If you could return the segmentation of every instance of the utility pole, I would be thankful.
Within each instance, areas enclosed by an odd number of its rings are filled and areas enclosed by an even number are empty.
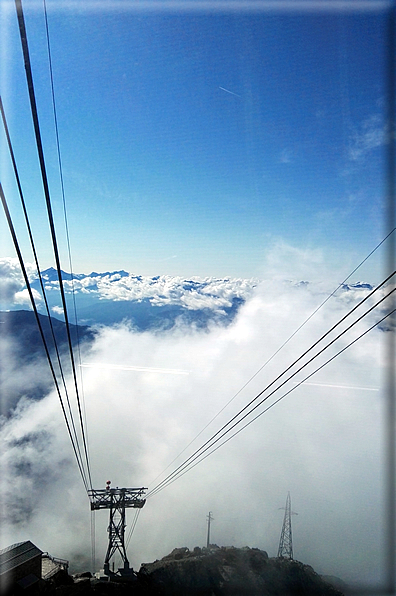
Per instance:
[[[210,543],[210,525],[212,520],[214,520],[213,515],[212,517],[212,512],[209,512],[209,513],[207,516],[208,527],[207,532],[207,549],[209,549]]]
[[[109,542],[104,564],[104,573],[109,576],[114,575],[114,560],[113,563],[113,571],[110,570],[110,558],[118,551],[123,562],[123,568],[118,569],[119,575],[129,575],[133,574],[133,569],[130,569],[125,546],[125,531],[126,523],[125,508],[142,508],[146,502],[142,497],[147,488],[110,488],[111,481],[107,481],[105,489],[96,490],[94,489],[87,491],[91,502],[91,510],[106,509],[110,509],[110,519],[108,528]]]
[[[285,512],[281,534],[278,552],[278,558],[286,558],[293,559],[292,533],[291,520],[291,515],[299,515],[296,513],[291,511],[291,503],[290,492],[288,492],[286,502],[286,506],[283,508],[279,508],[285,510]]]

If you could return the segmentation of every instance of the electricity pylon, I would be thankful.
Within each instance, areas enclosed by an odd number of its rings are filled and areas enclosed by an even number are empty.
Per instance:
[[[110,509],[110,519],[108,528],[109,542],[104,564],[104,572],[107,576],[114,574],[110,570],[110,558],[118,551],[123,562],[123,568],[117,569],[121,575],[129,575],[134,572],[129,566],[125,545],[125,532],[126,522],[125,509],[130,507],[137,508],[142,508],[146,502],[142,497],[146,488],[110,488],[110,481],[106,481],[106,489],[95,490],[97,489],[88,490],[88,494],[91,502],[91,510],[106,509]]]
[[[292,533],[291,520],[291,515],[299,515],[296,513],[291,511],[291,503],[290,492],[288,492],[285,508],[279,508],[285,510],[285,512],[281,534],[278,552],[278,558],[286,558],[293,559]]]
[[[207,547],[209,550],[210,542],[210,529],[211,521],[214,520],[213,515],[212,517],[212,512],[209,512],[209,513],[207,516],[208,527],[207,532]]]

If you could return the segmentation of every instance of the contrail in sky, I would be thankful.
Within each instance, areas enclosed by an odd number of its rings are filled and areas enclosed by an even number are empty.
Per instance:
[[[241,96],[231,91],[220,86],[219,85],[219,89],[220,89],[226,92],[239,98],[241,98]]]
[[[119,365],[102,363],[85,363],[80,365],[80,367],[87,368],[102,368],[118,370],[128,370],[135,371],[156,373],[165,374],[170,374],[189,375],[190,371],[173,369],[165,369],[148,367],[128,366]]]
[[[337,385],[333,384],[313,383],[306,382],[300,384],[303,385],[308,385],[312,386],[325,387],[341,389],[353,389],[358,390],[375,391],[379,391],[379,389],[377,388],[371,387],[351,386]],[[299,383],[295,383],[293,384],[297,384]]]

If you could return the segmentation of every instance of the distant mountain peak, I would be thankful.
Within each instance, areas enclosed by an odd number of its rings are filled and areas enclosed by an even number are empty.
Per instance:
[[[51,267],[41,272],[42,278],[46,281],[58,281],[58,271],[53,267]],[[81,279],[85,277],[85,274],[71,274],[61,270],[61,276],[63,280],[70,281],[73,279]]]
[[[84,275],[84,277],[103,277],[119,275],[121,277],[129,277],[130,274],[124,270],[118,270],[110,272],[110,271],[99,273],[94,271],[92,272],[88,275]]]

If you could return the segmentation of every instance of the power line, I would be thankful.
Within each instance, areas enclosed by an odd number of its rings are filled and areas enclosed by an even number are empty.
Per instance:
[[[73,302],[74,306],[75,324],[78,325],[74,286],[74,279],[72,262],[69,229],[67,215],[65,194],[63,170],[60,147],[58,122],[55,98],[55,94],[53,76],[52,59],[50,43],[48,19],[47,14],[46,1],[43,0],[45,20],[48,56],[50,76],[52,101],[55,131],[57,151],[61,189],[66,236],[68,251],[70,275],[71,275]],[[78,348],[80,348],[78,333],[78,328],[77,330],[77,338]]]
[[[141,510],[142,509],[137,509],[135,512],[135,513],[131,527],[131,528],[129,531],[128,536],[126,542],[126,549],[128,548],[129,544],[136,526]]]
[[[392,310],[343,348],[324,363],[286,392],[253,418],[246,423],[234,433],[201,458],[202,453],[197,457],[195,462],[190,462],[186,468],[172,478],[171,478],[163,485],[157,489],[154,489],[148,493],[147,498],[148,498],[159,492],[180,478],[219,449],[264,414],[295,390],[307,380],[313,376],[350,347],[372,330],[379,325],[390,316],[396,312],[396,308]],[[217,441],[216,441],[206,449],[210,449]],[[218,440],[224,437],[226,433],[224,433]]]
[[[254,411],[297,374],[307,366],[373,310],[396,291],[396,287],[392,290],[364,313],[348,327],[344,330],[304,364],[257,404],[252,408],[241,418],[237,420],[241,415],[245,411],[271,387],[279,380],[298,362],[320,342],[359,307],[392,277],[396,272],[395,271],[346,315],[307,350],[275,379],[269,384],[254,398],[232,418],[217,432],[169,475],[148,493],[147,498],[160,490],[189,466],[216,443],[220,440]]]
[[[361,301],[343,317],[339,321],[308,349],[269,384],[228,422],[203,445],[190,456],[180,467],[184,465],[199,452],[237,418],[259,398],[266,391],[271,387],[279,380],[296,364],[314,348],[339,325],[358,308],[365,302],[387,282],[396,272],[394,272],[389,276]],[[313,358],[315,358],[324,350],[322,350]],[[311,359],[304,366],[310,363],[313,360]],[[176,473],[179,468],[177,468],[172,474]],[[382,298],[376,306],[384,300]],[[328,347],[336,340],[334,340],[326,347]],[[295,372],[288,380],[293,377],[296,373]],[[358,319],[354,324],[360,320]],[[158,486],[162,485],[160,482]],[[151,491],[147,494],[151,494]]]
[[[30,283],[28,277],[19,244],[8,207],[5,195],[1,183],[0,184],[0,197],[10,231],[21,268],[25,283],[32,305],[36,320],[43,343],[47,358],[58,395],[67,428],[72,445],[85,488],[88,490],[88,485],[82,461],[80,461],[79,450],[76,446],[73,437],[65,408],[63,402],[56,375],[51,359],[44,333],[41,324]]]
[[[53,75],[52,58],[49,30],[46,0],[43,0],[47,46],[50,77],[52,103],[56,141],[59,171],[65,226],[66,238],[67,244],[72,291],[74,316],[76,328],[77,350],[78,361],[81,366],[80,336],[79,332],[76,301],[72,260],[70,239],[68,222],[66,205],[64,181],[60,144],[58,121],[55,97],[54,79]],[[82,372],[80,367],[80,375],[81,393],[85,426],[86,430],[88,457],[89,455],[88,432],[86,415]]]
[[[201,430],[167,466],[154,478],[153,483],[175,462],[218,417],[234,400],[251,382],[275,357],[291,340],[309,321],[336,293],[350,278],[386,241],[390,237],[394,234],[396,227],[393,227],[390,231],[371,251],[325,299],[304,321],[277,349],[264,363],[244,384],[231,398],[208,422]]]
[[[16,9],[24,60],[27,83],[37,148],[46,203],[51,235],[56,266],[65,321],[72,370],[78,408],[81,431],[90,486],[92,486],[88,452],[80,401],[70,330],[65,294],[63,286],[61,267],[51,204],[49,188],[42,143],[36,102],[33,81],[25,24],[21,0],[15,0]]]
[[[59,369],[66,397],[71,423],[73,430],[77,449],[81,457],[79,444],[70,402],[59,351],[51,316],[49,306],[40,268],[32,231],[27,211],[17,166],[7,122],[4,107],[0,95],[0,110],[9,151],[13,167],[26,225],[34,258],[37,272],[48,319]]]

